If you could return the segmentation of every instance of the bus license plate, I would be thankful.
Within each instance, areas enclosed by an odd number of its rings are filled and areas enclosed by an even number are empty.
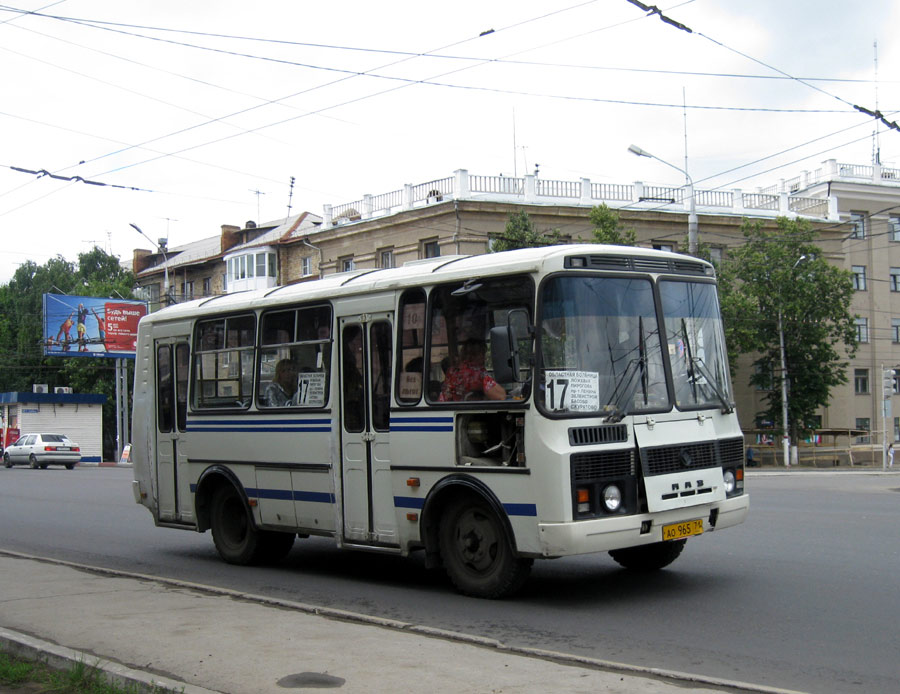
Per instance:
[[[703,523],[702,519],[698,519],[689,521],[662,526],[662,538],[664,541],[681,539],[703,533]]]

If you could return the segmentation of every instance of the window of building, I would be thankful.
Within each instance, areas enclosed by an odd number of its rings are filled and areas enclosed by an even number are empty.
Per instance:
[[[760,364],[756,364],[754,367],[754,375],[753,380],[756,390],[765,391],[772,390],[773,376],[771,369],[764,365]]]
[[[850,223],[851,229],[850,238],[859,239],[865,238],[866,234],[866,226],[865,221],[867,216],[865,212],[850,212]]]
[[[272,252],[255,252],[229,258],[226,263],[226,277],[232,281],[259,277],[276,277],[276,254]]]
[[[674,251],[674,245],[669,243],[652,242],[652,247],[657,250],[672,252]]]
[[[304,277],[310,276],[312,273],[311,264],[311,260],[312,260],[310,256],[306,256],[301,258],[301,276]]]
[[[722,262],[724,249],[720,247],[709,247],[710,261],[719,266]]]
[[[890,267],[890,290],[893,292],[900,292],[900,268]]]
[[[855,324],[857,340],[860,343],[869,343],[868,318],[864,317],[857,317],[855,320]]]
[[[381,249],[379,252],[379,267],[384,268],[391,268],[395,267],[394,260],[394,253],[393,249]]]
[[[248,408],[252,397],[256,319],[254,315],[243,315],[197,322],[196,326],[194,371],[193,406],[198,409],[217,408]]]
[[[203,296],[211,296],[211,279],[212,278],[208,277],[203,279],[202,283],[203,289]]]
[[[440,257],[441,253],[438,239],[432,239],[430,240],[426,240],[422,242],[422,257],[429,258]]]
[[[859,265],[852,266],[853,284],[853,288],[858,291],[866,291],[866,267]]]
[[[889,238],[891,241],[900,242],[900,215],[890,215],[888,220]]]
[[[892,342],[896,343],[900,343],[900,319],[892,318],[891,321],[891,336]]]
[[[181,282],[181,293],[184,300],[188,300],[193,299],[194,293],[194,283],[193,281]]]
[[[351,271],[355,269],[355,263],[353,257],[347,257],[339,259],[341,271]]]
[[[860,369],[854,369],[854,388],[855,394],[869,394],[869,370],[865,368]]]
[[[258,385],[258,404],[259,408],[304,407],[313,408],[326,406],[331,358],[331,330],[332,314],[329,305],[274,311],[263,315],[261,321],[261,340]]]
[[[893,420],[893,441],[900,441],[900,417],[895,417]]]
[[[859,430],[871,431],[871,427],[870,418],[866,417],[861,418],[856,418],[855,423],[855,428]],[[856,443],[863,444],[870,442],[870,436],[860,436],[856,438]]]

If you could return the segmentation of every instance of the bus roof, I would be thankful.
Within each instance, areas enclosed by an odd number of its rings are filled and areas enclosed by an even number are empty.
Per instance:
[[[319,279],[262,289],[208,297],[174,305],[145,316],[141,322],[165,321],[195,316],[199,313],[214,314],[253,309],[265,304],[307,302],[381,291],[391,291],[408,287],[488,276],[562,269],[565,258],[574,256],[599,257],[610,260],[633,258],[665,261],[664,268],[674,263],[692,266],[703,274],[712,275],[712,266],[705,261],[681,254],[638,247],[595,244],[572,244],[512,250],[486,254],[445,256],[409,262],[400,267],[387,269],[363,269],[329,275]],[[604,269],[617,269],[607,265]]]

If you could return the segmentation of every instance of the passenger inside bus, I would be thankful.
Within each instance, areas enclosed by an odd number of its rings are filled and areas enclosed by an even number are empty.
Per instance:
[[[483,399],[502,400],[506,398],[506,390],[491,377],[485,367],[486,346],[484,341],[476,338],[468,338],[460,346],[457,360],[446,371],[439,400],[444,401],[479,400]]]
[[[297,390],[299,371],[296,362],[290,359],[282,359],[276,365],[274,379],[266,388],[264,397],[267,407],[284,407],[293,405],[293,397]]]

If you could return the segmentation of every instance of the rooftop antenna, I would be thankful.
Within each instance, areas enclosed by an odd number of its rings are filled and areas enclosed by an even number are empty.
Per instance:
[[[261,225],[260,212],[260,197],[266,193],[259,190],[251,189],[250,188],[250,192],[257,196],[257,215],[256,217],[257,225]]]
[[[683,119],[684,141],[684,169],[686,173],[689,169],[688,162],[689,157],[688,152],[688,128],[687,121],[686,98],[686,91],[684,85],[682,89],[683,95]]]
[[[293,190],[295,182],[295,177],[291,175],[290,180],[289,196],[287,208],[287,216],[289,219],[291,215],[292,205],[292,200]]]
[[[877,40],[873,43],[874,51],[874,60],[875,78],[874,82],[875,94],[875,109],[877,113],[879,111],[878,94],[878,53]],[[879,127],[879,122],[876,117],[875,124],[875,129],[873,142],[874,150],[874,164],[881,165],[880,154]]]

